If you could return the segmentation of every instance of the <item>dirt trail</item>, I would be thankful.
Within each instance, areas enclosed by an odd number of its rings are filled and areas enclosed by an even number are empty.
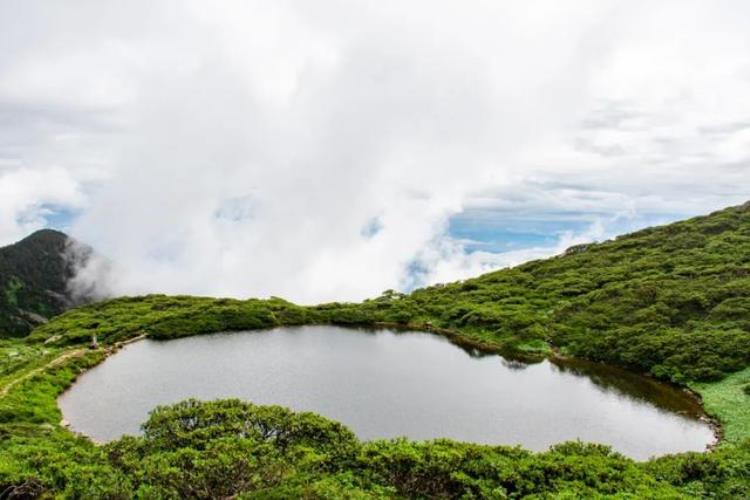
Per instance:
[[[62,363],[68,359],[82,355],[87,349],[85,348],[80,348],[74,350],[68,351],[61,354],[44,365],[29,371],[7,383],[4,387],[0,388],[0,398],[5,397],[14,386],[32,377],[40,372],[58,365]]]
[[[47,363],[41,366],[27,372],[13,379],[0,389],[0,398],[5,397],[13,387],[40,372],[58,365],[71,358],[79,356],[86,352],[90,348],[84,347],[71,350],[62,353],[57,357],[51,360]],[[147,337],[147,333],[142,333],[135,337],[116,343],[113,348],[107,348],[107,356],[128,344],[136,342]]]

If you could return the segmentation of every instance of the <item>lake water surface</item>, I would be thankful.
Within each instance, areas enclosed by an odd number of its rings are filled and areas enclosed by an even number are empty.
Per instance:
[[[689,450],[702,451],[714,438],[711,427],[699,419],[700,406],[679,389],[621,370],[584,362],[523,364],[497,356],[468,352],[435,335],[417,332],[375,331],[324,326],[307,326],[260,331],[216,334],[165,341],[144,340],[128,346],[83,375],[58,401],[72,429],[104,442],[126,434],[137,434],[149,411],[157,405],[173,403],[189,397],[204,399],[236,397],[260,404],[278,404],[298,410],[313,411],[346,424],[362,439],[404,436],[417,440],[443,437],[489,444],[521,445],[532,450],[543,450],[555,443],[576,439],[609,444],[619,451],[636,459]]]

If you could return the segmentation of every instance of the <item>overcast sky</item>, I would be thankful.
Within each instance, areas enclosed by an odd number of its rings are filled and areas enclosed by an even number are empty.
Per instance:
[[[282,296],[301,302],[360,299],[386,290],[460,278],[552,253],[573,244],[750,200],[750,2],[744,1],[424,1],[69,1],[0,1],[0,244],[8,244],[43,226],[61,227],[114,261],[113,293],[159,292],[241,296]]]

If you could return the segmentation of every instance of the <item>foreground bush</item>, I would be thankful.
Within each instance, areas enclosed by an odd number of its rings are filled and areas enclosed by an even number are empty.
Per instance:
[[[688,498],[696,494],[726,498],[746,498],[750,493],[750,443],[711,454],[685,453],[640,464],[611,451],[607,446],[574,442],[560,444],[543,453],[533,453],[516,447],[488,446],[444,440],[417,442],[401,439],[360,443],[345,426],[310,413],[298,413],[276,406],[259,406],[237,400],[205,402],[190,400],[153,410],[139,437],[128,436],[100,448],[60,430],[41,436],[32,431],[26,438],[17,436],[0,444],[0,491],[9,499],[59,494],[73,498],[280,498],[497,498],[548,497],[573,498],[609,496],[644,498]]]

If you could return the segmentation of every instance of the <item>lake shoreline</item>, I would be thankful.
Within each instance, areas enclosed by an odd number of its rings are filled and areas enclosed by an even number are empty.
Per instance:
[[[585,433],[581,435],[572,429],[565,430],[567,424],[562,423],[564,420],[550,428],[541,424],[536,424],[538,428],[547,428],[546,435],[551,431],[554,433],[559,432],[563,432],[563,436],[556,438],[551,438],[544,444],[531,444],[535,440],[537,443],[539,439],[543,440],[548,439],[543,437],[535,438],[530,442],[526,441],[522,434],[517,434],[518,431],[514,431],[512,426],[506,429],[507,425],[502,427],[503,430],[501,434],[507,437],[495,438],[480,437],[484,432],[490,431],[494,428],[496,432],[499,428],[493,427],[482,430],[483,426],[478,424],[473,424],[468,427],[462,427],[465,429],[474,429],[471,433],[466,434],[451,432],[447,428],[439,431],[435,430],[432,434],[414,434],[408,431],[408,426],[402,428],[397,426],[395,430],[387,431],[385,435],[369,434],[369,431],[362,435],[361,428],[357,428],[352,422],[356,422],[356,419],[351,421],[351,414],[348,420],[335,412],[337,411],[326,410],[322,407],[299,405],[288,400],[283,400],[263,398],[257,400],[257,394],[249,397],[242,392],[236,393],[230,389],[231,385],[226,385],[219,382],[217,386],[214,382],[211,382],[213,387],[225,388],[216,395],[209,395],[208,393],[194,392],[190,392],[189,385],[186,393],[176,392],[173,394],[180,394],[179,398],[186,397],[196,397],[207,400],[226,397],[238,397],[261,404],[278,404],[303,411],[312,411],[329,417],[330,418],[341,421],[346,425],[354,425],[353,430],[364,440],[387,438],[388,436],[405,435],[414,440],[433,439],[441,437],[446,437],[460,441],[491,445],[509,445],[518,444],[528,449],[536,451],[541,451],[556,443],[565,441],[571,439],[571,432],[573,432],[572,436],[579,435],[582,440],[589,442],[609,442],[614,445],[616,444],[616,441],[613,442],[601,435],[593,435]],[[380,329],[384,332],[389,332],[395,335],[394,339],[400,339],[407,342],[406,344],[398,344],[402,346],[396,350],[400,353],[399,357],[404,358],[409,357],[411,362],[411,357],[416,353],[420,356],[425,352],[429,352],[430,341],[426,338],[422,338],[420,334],[429,333],[435,335],[435,339],[442,338],[448,341],[451,345],[450,349],[458,347],[467,353],[470,357],[458,357],[463,360],[468,364],[465,368],[449,370],[449,373],[454,374],[461,373],[463,378],[470,377],[465,381],[459,378],[456,386],[452,389],[443,386],[444,382],[436,384],[427,382],[427,387],[431,386],[440,387],[439,391],[447,391],[446,394],[452,394],[452,398],[458,395],[461,397],[470,397],[467,395],[476,392],[474,389],[467,391],[461,388],[479,387],[470,381],[473,366],[477,366],[476,363],[480,362],[481,359],[485,359],[484,364],[490,361],[490,366],[494,366],[498,367],[503,366],[512,369],[512,372],[521,369],[520,373],[525,372],[524,366],[535,366],[542,360],[537,359],[531,364],[517,361],[507,357],[496,349],[487,349],[486,343],[481,350],[481,354],[477,357],[477,350],[474,342],[468,349],[466,344],[460,345],[454,342],[455,337],[451,338],[447,337],[443,332],[400,328],[386,328],[386,325],[377,325],[381,328],[375,329],[371,326],[364,328],[356,328],[375,335],[366,335],[353,341],[350,336],[346,336],[349,340],[346,342],[359,342],[369,338],[377,338],[386,339],[387,337],[380,336]],[[648,391],[653,395],[648,398],[655,397],[660,398],[658,404],[661,409],[661,404],[668,404],[663,409],[671,408],[670,412],[688,417],[698,420],[705,423],[704,419],[697,418],[689,416],[696,414],[690,410],[690,405],[682,401],[676,408],[669,401],[674,400],[677,396],[671,392],[676,392],[670,387],[667,391],[667,385],[651,379],[646,380],[643,378],[631,373],[629,378],[632,379],[629,385],[625,385],[613,383],[613,380],[620,380],[621,376],[619,372],[624,370],[617,368],[616,377],[612,372],[608,370],[606,365],[596,364],[586,362],[578,361],[573,365],[569,365],[574,361],[569,359],[564,362],[558,359],[552,357],[548,357],[549,362],[558,370],[562,370],[562,373],[567,373],[571,375],[575,375],[571,380],[587,380],[591,376],[590,373],[595,376],[594,380],[601,390],[610,391],[614,389],[623,394],[628,394],[637,387],[646,383],[646,388],[651,387]],[[204,351],[209,352],[219,350],[216,352],[224,352],[222,345],[233,342],[239,342],[242,337],[234,338],[239,332],[217,332],[218,334],[225,333],[229,335],[216,343],[212,340],[207,344],[208,339],[202,338],[205,335],[199,335],[191,337],[183,337],[179,343],[188,342],[190,339],[190,344],[184,345],[202,345],[205,347],[199,348],[192,348],[192,351],[184,352],[182,359],[187,359],[183,356],[193,357],[192,352],[197,351],[202,352]],[[582,402],[576,403],[574,399],[566,403],[566,408],[563,414],[567,414],[571,412],[579,417],[585,415],[589,418],[593,418],[592,423],[596,422],[595,427],[602,427],[599,423],[607,420],[596,416],[596,412],[592,413],[590,405]],[[69,427],[70,431],[79,434],[85,435],[98,444],[109,440],[111,438],[98,439],[102,436],[94,432],[93,434],[88,430],[84,426],[80,425],[80,421],[76,422],[75,418],[71,418],[68,413],[65,413],[65,419],[73,422],[73,426],[76,430]],[[105,354],[104,359],[108,358],[119,351],[126,346],[137,343],[141,340],[148,339],[148,335],[143,333],[135,337],[114,344],[103,350]],[[497,404],[501,404],[505,412],[510,412],[514,419],[523,414],[523,406],[517,406],[518,401],[511,406],[504,402],[507,401],[507,397],[503,397]],[[332,346],[337,345],[336,336],[332,333],[318,334],[317,332],[315,335],[325,335],[325,337],[317,337],[313,336],[310,341],[314,340],[320,344],[317,345],[324,346],[330,344],[327,349],[333,348]],[[464,409],[461,411],[468,411],[467,408],[472,408],[470,403],[468,407],[467,402],[452,406],[453,409],[444,408],[439,410],[435,409],[430,413],[437,415],[444,415],[449,414],[456,409]],[[171,366],[168,362],[165,366],[157,366],[150,376],[149,380],[156,379],[160,379],[160,384],[164,383],[162,374],[159,370],[163,369],[168,371],[163,374],[167,374],[175,368],[169,368]],[[299,329],[311,329],[318,332],[319,327],[325,329],[325,325],[310,325],[304,326],[279,329],[294,332],[295,337],[299,335]],[[388,394],[392,393],[392,387],[404,386],[404,382],[408,382],[409,377],[400,376],[393,379],[389,384]],[[421,363],[425,362],[420,362],[416,365],[423,367],[419,369],[420,376],[424,375],[425,368],[429,373],[431,365],[440,366],[443,371],[443,362],[430,361],[425,365]],[[167,404],[170,400],[161,400],[150,403],[143,407],[144,417],[139,417],[138,420],[130,420],[139,423],[145,416],[145,412],[151,409],[156,405]],[[136,388],[139,387],[139,384],[133,384],[126,378],[114,377],[110,376],[111,380],[123,380],[123,385],[139,392]],[[513,385],[511,376],[508,382],[503,382],[509,375],[492,377],[486,380],[494,380],[493,385],[508,383]],[[495,365],[482,354],[493,355],[500,355],[504,361],[501,365]],[[482,410],[479,406],[474,410],[469,412],[479,415],[483,415],[483,419],[491,418],[492,412],[487,413],[489,408]],[[417,347],[417,343],[411,348],[402,347],[408,344],[408,338],[418,339],[416,341],[421,342],[422,347]],[[372,418],[376,422],[387,422],[394,419],[385,416],[377,417],[371,415],[367,418]],[[256,334],[262,332],[267,333],[275,329],[265,330],[251,330],[247,332],[253,334],[251,338],[256,338]],[[382,359],[381,364],[389,365],[391,372],[399,362],[390,362]],[[290,357],[297,360],[290,367],[293,371],[300,360],[304,359],[290,353]],[[162,345],[155,348],[160,352],[164,350],[166,343],[158,342],[159,339],[152,339],[157,341],[156,346]],[[632,445],[628,444],[625,446],[632,446],[639,447],[638,440],[634,435],[629,438],[633,441]],[[397,404],[386,404],[387,407],[400,411],[404,410]],[[59,399],[69,397],[69,389],[60,394],[58,401],[58,406],[60,406]],[[639,456],[628,453],[632,458],[639,460],[644,460],[648,457],[644,455]],[[400,333],[405,330],[409,330],[410,333],[415,334],[413,337],[407,336],[401,337]],[[681,452],[679,447],[673,450],[675,451],[661,452],[652,452],[658,455],[669,453]],[[261,370],[257,372],[263,376],[273,376],[267,370]],[[348,328],[330,325],[336,329],[337,333]],[[355,413],[360,412],[370,415],[371,411],[362,409],[358,409]],[[683,401],[688,394],[684,392],[680,391],[680,397]],[[357,399],[353,394],[344,399],[354,401]],[[581,408],[589,408],[586,414],[579,414]],[[192,374],[198,377],[207,380],[207,374],[199,375]],[[534,372],[527,373],[544,373],[549,369],[543,370],[540,372],[538,367]],[[559,413],[562,408],[555,411],[543,412],[553,414]],[[206,351],[206,347],[216,346],[217,349],[210,349],[210,351]],[[231,361],[227,361],[226,367],[233,366]],[[307,374],[302,377],[303,379],[309,377],[310,372],[304,372]],[[662,392],[668,396],[666,400],[660,395]],[[507,417],[501,417],[501,421],[512,421],[507,419]],[[276,357],[278,361],[279,358],[277,354],[273,356],[265,356],[268,358]],[[129,434],[135,432],[134,426],[131,431],[125,432]],[[523,385],[520,385],[518,390],[524,391]],[[643,399],[643,403],[638,404],[645,404],[649,399]],[[711,433],[712,437],[716,436],[712,428]],[[595,372],[589,371],[592,367],[596,368]],[[614,448],[621,449],[622,443]],[[516,397],[511,396],[510,401],[514,401]],[[405,401],[411,400],[414,396],[410,396]],[[628,435],[627,433],[622,434],[622,430],[616,434]],[[711,443],[708,443],[704,447],[706,450]],[[139,370],[144,369],[139,362]],[[529,397],[534,397],[534,393],[529,393]],[[367,371],[363,368],[360,370],[358,365],[358,371]],[[216,359],[224,359],[216,353],[215,355],[220,357]],[[329,362],[324,362],[325,365],[330,365],[330,359]],[[107,392],[110,391],[110,387],[106,386]],[[111,390],[117,393],[117,388]],[[117,404],[123,404],[122,401],[118,401]],[[257,379],[257,375],[250,379]],[[699,448],[692,448],[697,452]],[[329,338],[334,339],[333,341],[328,341]],[[89,437],[91,433],[95,438]],[[354,372],[347,371],[350,375]],[[387,342],[392,343],[396,341],[395,340]],[[375,380],[371,378],[364,380]],[[235,352],[233,349],[228,352]],[[413,394],[419,394],[419,391]],[[486,405],[486,402],[480,405]],[[130,403],[124,406],[130,406]],[[486,397],[481,400],[485,401]],[[312,331],[309,335],[313,335]],[[441,344],[446,346],[449,344]],[[610,382],[606,382],[609,378]],[[665,436],[669,436],[668,432]],[[175,346],[180,345],[175,343]],[[179,383],[184,385],[184,382]],[[367,390],[372,390],[372,387]],[[75,432],[78,431],[85,431],[83,432]],[[600,386],[603,382],[605,384]],[[279,352],[285,352],[284,350]],[[693,401],[691,397],[690,401]],[[524,422],[526,419],[522,419]],[[664,441],[666,444],[668,441]],[[404,353],[409,353],[408,355]],[[538,427],[540,425],[543,427]]]
[[[495,354],[524,362],[538,362],[544,359],[556,360],[565,362],[569,361],[590,363],[616,367],[633,374],[648,378],[673,387],[682,391],[695,401],[701,409],[699,418],[711,427],[714,435],[714,441],[706,445],[705,452],[711,452],[721,445],[724,437],[724,428],[718,417],[709,413],[705,408],[702,395],[697,391],[685,385],[663,380],[656,379],[651,373],[589,360],[563,354],[558,347],[550,345],[550,354],[529,354],[510,349],[499,344],[492,344],[488,342],[479,340],[471,336],[456,330],[435,327],[430,324],[416,323],[403,324],[388,322],[375,322],[374,326],[397,329],[421,331],[442,336],[459,346],[477,350],[487,354]]]

